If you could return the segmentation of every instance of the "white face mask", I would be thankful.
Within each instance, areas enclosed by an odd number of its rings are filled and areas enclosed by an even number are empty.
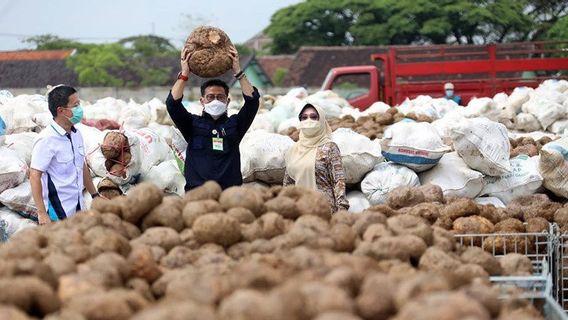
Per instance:
[[[316,120],[307,119],[300,122],[300,124],[298,128],[306,137],[310,137],[314,136],[319,132],[320,128],[320,122]]]
[[[224,103],[218,100],[214,100],[204,105],[205,109],[205,112],[212,116],[215,120],[216,120],[222,116],[227,110],[227,105]]]

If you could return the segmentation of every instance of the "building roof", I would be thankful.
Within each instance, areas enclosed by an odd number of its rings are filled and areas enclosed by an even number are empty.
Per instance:
[[[66,50],[36,50],[8,51],[0,52],[0,88],[44,87],[48,85],[55,85],[63,83],[74,86],[78,84],[78,79],[76,74],[65,66],[65,59],[74,53],[74,49]]]
[[[74,71],[68,68],[65,63],[65,59],[74,52],[72,50],[44,50],[40,51],[24,51],[0,52],[0,89],[5,88],[35,88],[64,83],[73,86],[79,86],[78,76]],[[180,68],[178,58],[156,58],[150,62],[149,68],[166,68],[170,70],[170,76],[164,86],[171,86]],[[240,57],[240,66],[244,69],[251,66],[251,71],[254,70],[258,77],[270,85],[270,81],[262,69],[257,65],[254,54]],[[135,83],[139,83],[138,75],[123,69],[121,70],[113,70],[112,74],[128,82]],[[217,78],[226,82],[230,87],[234,85],[236,81],[233,74],[232,69]],[[192,76],[190,79],[190,85],[194,87],[199,86],[208,79]]]
[[[68,50],[35,50],[13,51],[0,51],[0,61],[19,61],[42,60],[65,60],[69,56],[73,54],[75,50],[70,49]]]
[[[263,32],[260,32],[256,34],[251,38],[247,40],[243,43],[244,46],[256,51],[263,51],[267,45],[268,45],[272,42],[272,38],[267,35]]]
[[[351,46],[329,47],[308,46],[301,47],[289,69],[289,71],[284,79],[284,86],[320,87],[330,69],[334,67],[362,65],[368,65],[373,63],[370,58],[370,54],[388,50],[384,47],[378,46]]]
[[[65,84],[73,86],[78,86],[78,77],[74,72],[66,67],[64,60],[34,60],[4,61],[0,60],[0,88],[36,88],[45,87],[49,85]]]
[[[293,55],[276,55],[272,56],[267,56],[257,57],[256,59],[264,71],[271,80],[274,81],[274,77],[276,70],[280,68],[288,70],[294,60],[295,56]]]

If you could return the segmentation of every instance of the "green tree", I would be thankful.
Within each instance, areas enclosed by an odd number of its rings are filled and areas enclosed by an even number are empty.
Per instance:
[[[45,34],[26,38],[23,42],[29,43],[35,45],[35,50],[52,50],[71,49],[75,49],[83,51],[91,48],[96,45],[82,43],[74,40],[61,38],[55,35],[49,34]]]
[[[549,35],[548,30],[555,27],[558,22],[568,15],[568,2],[564,0],[531,0],[530,4],[527,8],[526,13],[535,23],[535,27],[524,35],[526,39],[535,40],[545,40]]]
[[[272,81],[275,87],[281,87],[283,84],[284,79],[288,73],[288,69],[279,67],[275,70]]]
[[[152,35],[140,35],[122,39],[117,42],[126,48],[131,49],[136,56],[141,57],[150,57],[171,56],[178,55],[179,51],[170,43],[170,41],[164,38]]]
[[[545,39],[545,30],[568,14],[568,2],[559,0],[375,0],[343,0],[339,1],[307,0],[306,1],[281,9],[272,16],[271,23],[265,32],[273,38],[271,49],[273,54],[294,53],[301,45],[378,45],[434,43],[432,44],[457,43],[481,44],[499,42]]]
[[[556,22],[546,33],[544,36],[545,39],[552,40],[568,40],[568,16],[566,16]]]
[[[77,74],[81,85],[88,86],[121,86],[125,84],[124,80],[114,75],[113,72],[118,70],[127,66],[128,50],[118,44],[105,44],[101,45],[97,45],[85,52],[68,57],[67,63],[68,67],[72,68]]]
[[[36,49],[77,49],[77,53],[68,58],[66,65],[77,73],[80,84],[86,86],[141,86],[162,85],[167,82],[171,72],[171,67],[160,66],[159,60],[170,57],[177,57],[180,53],[167,39],[151,35],[142,35],[125,38],[111,44],[87,44],[47,34],[28,38],[26,42],[35,44]]]
[[[235,48],[236,48],[240,56],[250,55],[255,53],[256,52],[252,49],[241,44],[235,44]]]
[[[348,45],[353,42],[348,31],[354,22],[355,14],[349,5],[352,1],[341,0],[337,1],[319,0],[309,0],[304,2],[281,9],[274,14],[271,19],[271,23],[266,30],[267,34],[272,37],[271,49],[273,53],[293,53],[302,45],[306,44],[315,45]]]

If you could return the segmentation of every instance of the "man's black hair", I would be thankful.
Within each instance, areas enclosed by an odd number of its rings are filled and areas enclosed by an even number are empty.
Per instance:
[[[218,86],[223,88],[227,97],[229,94],[229,88],[227,84],[222,80],[218,79],[210,79],[212,80],[208,80],[202,84],[200,89],[201,91],[201,96],[204,96],[205,94],[205,90],[209,87],[214,86]]]
[[[49,110],[54,118],[57,116],[57,107],[66,107],[69,102],[69,97],[73,94],[77,92],[73,87],[67,86],[59,86],[50,91],[48,95],[48,106]]]

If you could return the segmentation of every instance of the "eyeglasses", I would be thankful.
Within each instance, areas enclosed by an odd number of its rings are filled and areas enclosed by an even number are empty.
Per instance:
[[[319,115],[314,113],[310,114],[304,114],[300,115],[300,121],[303,121],[308,119],[308,118],[312,120],[319,120]]]
[[[224,94],[206,94],[205,97],[206,101],[210,102],[214,100],[218,100],[224,102],[228,101],[227,100],[227,96]]]
[[[65,105],[67,106],[62,106],[61,108],[67,109],[71,109],[71,110],[79,106],[80,104],[80,102],[77,102],[75,105],[71,106]]]

